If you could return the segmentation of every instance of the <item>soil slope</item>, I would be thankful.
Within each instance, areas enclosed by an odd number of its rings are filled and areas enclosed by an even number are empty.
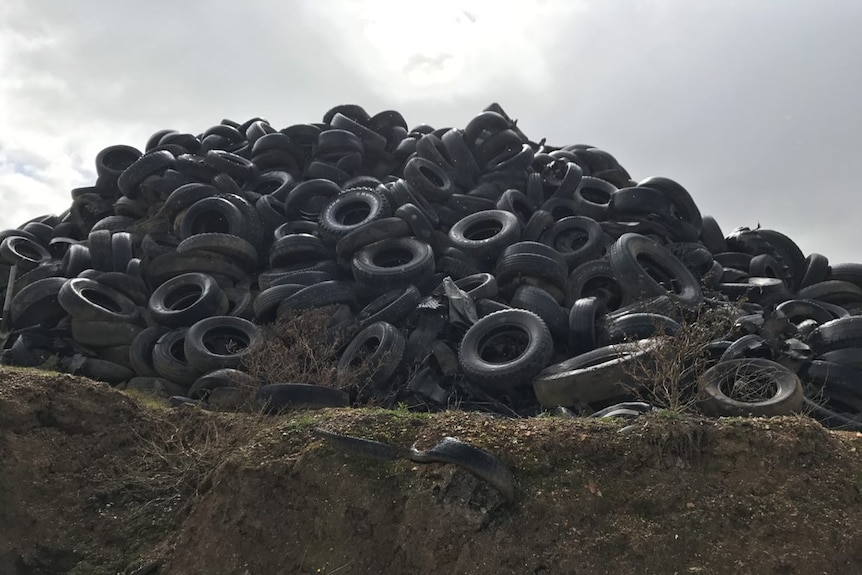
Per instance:
[[[701,420],[660,413],[629,422],[544,418],[505,420],[474,413],[415,414],[402,411],[336,409],[271,417],[168,408],[77,377],[5,368],[0,372],[0,573],[15,575],[69,573],[247,574],[292,573],[454,573],[501,574],[700,573],[841,574],[862,572],[862,533],[856,527],[862,504],[861,434],[829,432],[807,418]],[[516,500],[508,504],[490,487],[453,465],[379,462],[342,452],[312,434],[313,426],[424,449],[450,434],[495,454],[513,470],[517,483]]]

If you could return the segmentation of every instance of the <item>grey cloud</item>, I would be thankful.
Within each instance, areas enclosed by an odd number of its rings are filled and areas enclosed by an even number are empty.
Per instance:
[[[661,173],[688,186],[702,210],[715,216],[727,233],[736,226],[761,224],[790,234],[806,252],[819,251],[834,260],[862,260],[862,226],[856,225],[855,170],[862,152],[862,119],[855,96],[862,87],[862,69],[856,60],[862,49],[862,5],[852,0],[809,2],[803,0],[705,3],[680,0],[536,3],[509,27],[489,28],[488,4],[470,3],[455,15],[469,31],[489,34],[480,46],[458,53],[451,51],[445,34],[405,59],[422,68],[464,69],[470,73],[424,89],[406,89],[407,80],[396,71],[388,78],[380,73],[379,48],[403,52],[412,21],[386,38],[369,39],[355,27],[367,25],[366,3],[341,2],[260,3],[204,2],[9,2],[2,20],[23,38],[55,40],[3,58],[3,77],[14,79],[0,93],[17,115],[0,138],[0,154],[37,133],[71,133],[62,170],[88,178],[93,154],[102,146],[121,141],[141,146],[149,133],[165,126],[197,133],[226,117],[242,120],[260,114],[279,126],[318,120],[331,105],[356,101],[371,111],[398,108],[412,125],[461,126],[490,102],[499,100],[529,136],[558,144],[582,142],[603,147],[615,155],[636,179]],[[0,215],[0,227],[21,224],[21,207]],[[26,151],[39,171],[46,169],[40,152]],[[30,216],[50,210],[28,197]],[[3,202],[12,193],[0,180]]]

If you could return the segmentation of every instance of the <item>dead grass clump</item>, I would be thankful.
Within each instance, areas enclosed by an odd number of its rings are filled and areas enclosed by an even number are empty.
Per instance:
[[[244,414],[240,417],[222,416],[192,407],[185,407],[177,410],[151,410],[151,422],[144,430],[138,429],[133,430],[138,439],[135,456],[129,457],[129,464],[122,476],[115,479],[122,481],[122,491],[125,498],[137,503],[135,516],[161,517],[170,521],[184,516],[195,502],[211,488],[213,474],[228,458],[253,442],[270,420],[254,414]]]
[[[275,322],[263,328],[264,343],[244,359],[244,370],[266,383],[305,383],[344,389],[356,380],[357,370],[339,373],[337,366],[340,351],[353,331],[342,332],[339,336],[326,329],[337,306],[326,306],[319,308],[299,311],[289,315],[283,315]]]
[[[639,383],[631,391],[641,399],[657,407],[676,412],[693,411],[697,398],[697,378],[715,363],[708,349],[709,343],[727,336],[738,316],[738,311],[731,306],[708,307],[704,305],[692,312],[685,314],[679,323],[680,329],[672,336],[662,336],[649,354],[637,354],[628,365],[628,374]]]

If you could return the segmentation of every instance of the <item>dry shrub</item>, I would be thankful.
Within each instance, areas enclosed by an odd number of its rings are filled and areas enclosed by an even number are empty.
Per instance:
[[[714,364],[707,347],[709,343],[726,336],[739,316],[738,310],[732,306],[722,306],[710,307],[702,305],[692,312],[683,313],[679,331],[674,336],[661,336],[655,348],[648,354],[637,355],[628,365],[627,374],[640,383],[631,391],[639,398],[657,407],[676,412],[692,411],[697,399],[697,379]]]
[[[305,383],[345,389],[356,380],[357,370],[339,373],[337,367],[340,351],[352,332],[342,333],[340,337],[328,333],[327,326],[337,306],[327,306],[318,308],[298,311],[294,314],[282,316],[272,324],[263,327],[264,343],[245,358],[244,370],[266,383]]]
[[[124,497],[143,504],[136,507],[136,515],[158,515],[176,518],[181,517],[211,486],[213,474],[228,458],[252,443],[270,421],[259,414],[244,414],[240,417],[222,416],[189,406],[176,410],[165,411],[153,410],[151,423],[143,430],[134,430],[139,440],[137,448],[122,476],[113,479],[121,483]]]

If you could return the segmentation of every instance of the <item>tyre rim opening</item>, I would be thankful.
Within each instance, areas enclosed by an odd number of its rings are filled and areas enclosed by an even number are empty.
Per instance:
[[[478,350],[480,359],[484,362],[496,365],[509,363],[524,355],[531,342],[531,338],[527,332],[514,326],[501,326],[488,332],[478,341]]]
[[[406,265],[414,260],[414,254],[409,250],[402,248],[392,248],[381,251],[373,256],[372,261],[376,266],[384,268],[393,268]]]
[[[589,241],[589,234],[583,230],[578,229],[559,234],[556,239],[554,248],[563,253],[570,252],[576,252],[583,248]]]
[[[662,287],[668,291],[678,295],[682,293],[682,287],[674,272],[669,269],[660,262],[650,257],[646,254],[638,254],[636,258],[637,262],[650,278],[659,283]]]
[[[611,196],[608,191],[590,187],[585,187],[580,192],[581,197],[589,202],[600,205],[608,205],[610,201]]]
[[[375,352],[379,349],[381,342],[380,338],[376,336],[370,336],[364,340],[360,346],[359,346],[348,364],[350,368],[359,369],[366,365]]]
[[[777,369],[766,368],[746,362],[742,363],[724,377],[720,383],[719,388],[722,393],[729,398],[744,403],[754,403],[768,400],[776,396],[778,392],[778,386],[775,378],[780,375]]]
[[[192,221],[191,230],[192,234],[211,233],[220,233],[225,234],[230,233],[230,227],[228,221],[221,212],[213,210],[202,213]]]
[[[166,296],[164,302],[166,308],[173,311],[178,311],[186,309],[190,307],[200,299],[203,293],[202,287],[198,285],[185,285],[170,291]]]
[[[435,170],[428,166],[422,164],[419,169],[420,174],[430,183],[435,187],[439,188],[443,188],[445,186],[446,182]]]
[[[371,208],[366,202],[348,202],[336,209],[334,214],[334,219],[342,225],[349,226],[354,226],[365,222],[371,213]]]
[[[603,276],[599,276],[591,279],[585,282],[582,288],[580,297],[584,298],[589,297],[595,297],[604,302],[605,306],[609,309],[618,309],[622,304],[622,288],[614,278]]]
[[[249,336],[243,331],[237,328],[225,327],[221,327],[217,329],[207,332],[202,339],[204,347],[210,352],[216,355],[223,356],[229,356],[238,354],[247,349],[251,343]]]
[[[81,289],[81,295],[84,299],[98,307],[105,309],[113,313],[118,313],[122,312],[122,308],[116,301],[95,289],[90,288]]]
[[[503,225],[501,222],[494,220],[483,220],[466,227],[463,236],[470,241],[482,241],[487,240],[499,234],[503,230]]]
[[[175,360],[181,363],[187,363],[184,349],[184,345],[185,337],[178,339],[171,343],[168,351],[170,356]]]
[[[40,262],[42,259],[42,254],[34,247],[27,242],[19,242],[13,246],[13,252],[19,257],[20,257],[31,262]]]

